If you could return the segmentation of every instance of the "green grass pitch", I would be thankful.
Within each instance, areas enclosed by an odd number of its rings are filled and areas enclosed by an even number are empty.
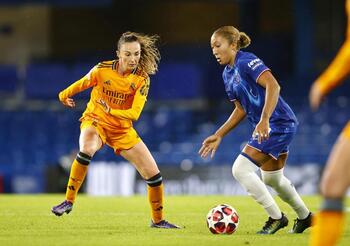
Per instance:
[[[209,245],[248,245],[267,246],[307,245],[309,234],[309,230],[299,235],[293,235],[288,233],[296,216],[290,207],[277,198],[278,203],[289,219],[289,226],[272,235],[256,235],[255,232],[262,227],[267,218],[263,209],[248,196],[167,196],[165,202],[165,215],[166,219],[184,227],[180,230],[165,230],[149,228],[150,218],[149,205],[145,196],[121,197],[91,197],[80,194],[72,212],[68,215],[57,217],[50,213],[50,208],[63,200],[65,195],[0,195],[0,246],[12,245],[80,245],[84,246],[91,245],[196,245],[200,246]],[[232,235],[214,235],[209,232],[206,226],[206,215],[210,208],[221,203],[227,203],[236,208],[240,217],[240,223],[237,231]],[[308,196],[303,198],[312,211],[316,211],[320,202],[320,197],[314,196]],[[349,245],[350,239],[350,219],[348,214],[344,235],[339,245]],[[345,201],[348,208],[350,204],[350,197]]]

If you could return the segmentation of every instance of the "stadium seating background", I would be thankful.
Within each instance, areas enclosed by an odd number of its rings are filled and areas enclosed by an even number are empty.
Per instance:
[[[57,59],[34,59],[23,67],[16,64],[0,64],[0,95],[4,102],[0,107],[0,191],[11,192],[13,183],[19,177],[35,176],[41,185],[34,192],[44,192],[46,169],[51,166],[57,166],[61,157],[78,148],[79,126],[78,120],[89,97],[89,90],[76,96],[80,106],[73,110],[65,108],[57,102],[57,93],[85,74],[99,61],[114,59],[112,50],[104,50],[91,55],[73,56],[67,60]],[[160,166],[171,165],[178,165],[185,160],[197,166],[228,165],[233,161],[252,131],[246,121],[225,138],[214,160],[202,160],[197,153],[204,138],[215,131],[228,117],[233,107],[226,97],[221,77],[222,68],[214,60],[208,43],[190,44],[161,45],[162,60],[157,74],[151,78],[151,86],[148,103],[140,119],[134,126],[151,151]],[[350,116],[348,91],[350,87],[349,83],[333,92],[317,113],[312,113],[309,108],[307,95],[310,85],[321,69],[307,70],[303,72],[297,71],[294,53],[298,42],[287,35],[282,34],[274,35],[269,34],[255,36],[254,41],[248,50],[257,54],[270,67],[282,86],[281,93],[296,113],[300,123],[299,130],[292,144],[288,164],[293,165],[302,165],[308,163],[324,164],[333,143]],[[95,156],[95,160],[118,160],[111,150],[105,147]],[[333,55],[325,51],[319,52],[315,58],[327,57],[328,62]],[[70,1],[50,1],[54,5],[70,5]],[[247,20],[243,19],[243,25],[253,33],[254,29]],[[26,1],[5,1],[1,4],[22,4]],[[100,5],[108,5],[111,1],[100,1]],[[92,5],[99,1],[83,1]],[[41,3],[46,1],[35,1]]]

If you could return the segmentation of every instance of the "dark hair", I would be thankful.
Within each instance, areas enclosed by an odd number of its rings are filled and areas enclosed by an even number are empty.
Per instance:
[[[146,72],[148,74],[155,74],[158,70],[158,64],[161,58],[160,53],[157,47],[156,48],[156,43],[159,38],[159,36],[158,35],[154,35],[150,36],[140,33],[132,32],[126,32],[124,33],[123,33],[118,41],[117,49],[119,51],[122,44],[125,43],[133,42],[137,42],[140,44],[141,48],[141,55],[139,63],[140,68]]]
[[[251,41],[251,40],[247,34],[243,32],[240,32],[239,30],[232,26],[225,26],[218,28],[213,34],[222,36],[223,37],[228,40],[229,43],[232,44],[236,44],[237,48],[238,49],[245,48],[250,45]]]

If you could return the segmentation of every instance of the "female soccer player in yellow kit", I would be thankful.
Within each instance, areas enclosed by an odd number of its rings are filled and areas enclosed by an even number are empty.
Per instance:
[[[160,228],[180,228],[163,219],[163,190],[162,177],[155,161],[150,152],[133,128],[132,122],[138,120],[146,101],[150,84],[149,75],[157,72],[160,55],[155,43],[158,36],[149,36],[132,32],[125,32],[118,41],[117,60],[102,62],[93,68],[88,74],[59,93],[59,100],[68,107],[74,107],[75,103],[72,96],[92,86],[91,96],[86,109],[81,118],[81,131],[79,141],[79,152],[72,165],[66,193],[66,199],[60,204],[52,208],[52,212],[58,216],[71,211],[78,191],[85,177],[90,162],[94,154],[105,144],[113,148],[115,153],[120,155],[133,164],[148,185],[148,197],[151,208],[151,227]]]
[[[321,207],[321,211],[314,217],[314,228],[311,232],[310,243],[311,246],[334,246],[341,236],[344,225],[345,215],[343,207],[343,200],[350,185],[350,120],[340,135],[331,152],[322,177],[320,187],[323,198],[323,202]],[[322,100],[328,93],[342,82],[350,74],[350,0],[346,0],[346,8],[348,17],[347,32],[347,36],[345,41],[337,55],[331,64],[319,78],[313,84],[309,96],[311,108],[317,110]]]

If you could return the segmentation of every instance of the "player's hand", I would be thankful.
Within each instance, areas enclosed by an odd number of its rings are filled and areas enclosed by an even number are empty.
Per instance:
[[[102,106],[104,111],[107,113],[110,113],[111,108],[110,107],[103,99],[98,99],[100,100],[95,101]]]
[[[73,108],[74,106],[75,108],[75,101],[71,98],[68,98],[61,100],[61,103],[66,106],[69,107]]]
[[[254,131],[253,132],[253,137],[258,139],[258,143],[261,144],[262,141],[269,139],[269,130],[270,132],[269,124],[269,120],[261,119],[257,125],[256,126]]]
[[[314,83],[311,88],[310,91],[309,96],[309,100],[310,106],[313,111],[316,111],[319,107],[324,97],[324,96],[321,92],[319,88],[318,84]]]
[[[210,157],[213,158],[218,147],[221,142],[222,138],[221,137],[214,134],[210,136],[203,141],[202,146],[199,151],[199,155],[203,158],[206,158],[210,153]]]

